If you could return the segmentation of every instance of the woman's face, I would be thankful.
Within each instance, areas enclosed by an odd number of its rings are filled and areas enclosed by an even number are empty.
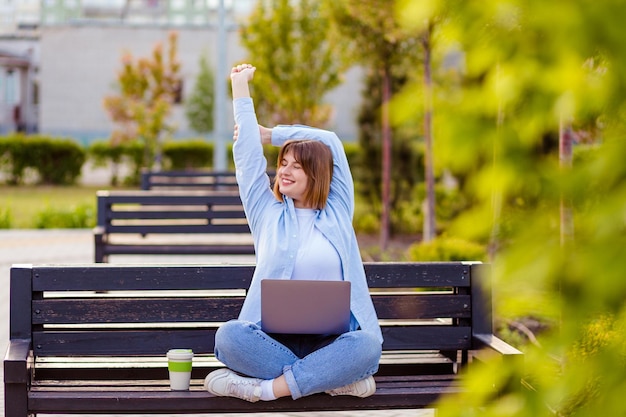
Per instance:
[[[293,152],[288,151],[280,162],[280,165],[277,171],[277,179],[280,192],[294,200],[295,207],[300,208],[307,208],[304,203],[304,196],[307,189],[308,181],[308,176],[306,175],[299,162],[297,162],[293,156]]]

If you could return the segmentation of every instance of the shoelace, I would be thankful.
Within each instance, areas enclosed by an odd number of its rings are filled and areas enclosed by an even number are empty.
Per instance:
[[[228,385],[228,393],[233,396],[252,402],[258,401],[261,395],[261,388],[257,382],[253,381],[239,379],[234,381],[230,381]]]

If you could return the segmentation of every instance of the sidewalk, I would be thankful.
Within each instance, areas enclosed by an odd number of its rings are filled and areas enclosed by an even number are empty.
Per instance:
[[[3,319],[0,322],[0,346],[4,355],[9,337],[9,272],[12,264],[93,263],[93,238],[91,230],[81,229],[70,230],[0,230],[0,306]],[[121,256],[112,256],[112,263],[202,263],[253,262],[255,258],[251,255],[234,256],[230,257],[221,255],[217,256]],[[433,417],[433,410],[385,410],[384,411],[330,412],[278,413],[274,414],[262,413],[254,416],[267,417],[348,417],[357,414],[362,417]],[[2,415],[4,415],[4,389],[0,393]],[[249,414],[229,414],[229,416],[238,417],[249,416]],[[0,375],[3,372],[0,366]]]

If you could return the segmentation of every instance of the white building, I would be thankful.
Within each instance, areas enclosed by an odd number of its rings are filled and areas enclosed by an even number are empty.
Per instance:
[[[27,119],[28,130],[59,136],[71,137],[84,143],[108,137],[114,127],[102,105],[103,98],[113,93],[117,70],[121,67],[121,55],[128,50],[134,57],[147,56],[157,42],[166,42],[168,31],[178,31],[178,57],[182,65],[183,97],[188,97],[194,87],[200,55],[206,54],[210,64],[216,66],[221,55],[226,62],[219,62],[228,71],[232,65],[245,59],[246,52],[239,43],[235,23],[244,18],[256,0],[223,0],[226,16],[224,43],[219,44],[218,15],[219,0],[0,0],[0,104],[0,133],[17,129],[15,108],[20,107],[20,123]],[[335,110],[331,125],[344,139],[353,140],[356,136],[356,123],[355,118],[360,96],[359,85],[354,81],[333,91],[328,98]],[[182,105],[176,105],[173,114],[173,121],[178,126],[177,137],[188,137],[196,135],[189,130]],[[232,124],[230,106],[224,112],[225,123],[230,131]],[[5,55],[13,58],[14,62],[8,64]],[[17,70],[21,74],[20,81],[15,75]],[[228,89],[226,76],[223,88]]]

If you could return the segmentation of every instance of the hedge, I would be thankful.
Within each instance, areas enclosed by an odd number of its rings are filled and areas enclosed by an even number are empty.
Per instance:
[[[81,173],[82,167],[86,159],[86,152],[79,144],[70,139],[56,138],[40,135],[11,134],[0,138],[0,168],[7,176],[7,182],[12,185],[23,184],[30,169],[34,171],[37,177],[36,182],[43,184],[66,185],[75,183]]]

